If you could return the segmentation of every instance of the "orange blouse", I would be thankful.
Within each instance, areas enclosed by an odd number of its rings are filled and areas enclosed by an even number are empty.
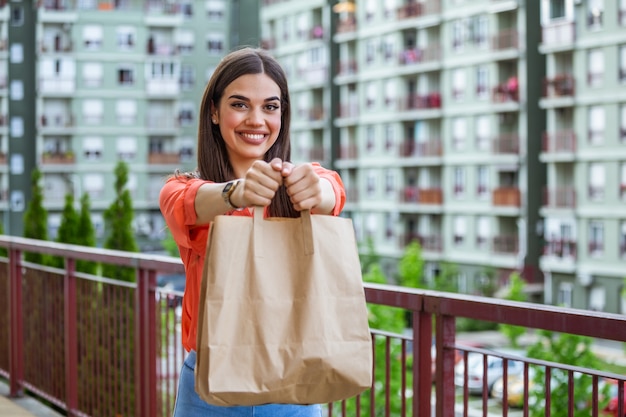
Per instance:
[[[209,225],[195,226],[197,215],[195,211],[195,197],[200,186],[210,181],[179,176],[168,179],[160,193],[160,208],[169,229],[178,246],[180,254],[186,273],[186,284],[182,306],[182,344],[187,351],[196,349],[196,340],[199,298]],[[330,181],[334,190],[336,202],[332,215],[338,216],[344,206],[346,197],[343,183],[339,175],[334,171],[328,170],[322,167],[317,163],[313,163],[316,172],[320,177]],[[247,209],[239,211],[230,211],[226,215],[243,216],[252,216],[252,212]]]

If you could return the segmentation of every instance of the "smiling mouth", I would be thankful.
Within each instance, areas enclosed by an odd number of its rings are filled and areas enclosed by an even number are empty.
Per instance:
[[[262,142],[267,136],[266,134],[258,133],[239,133],[239,134],[246,142],[256,144]]]

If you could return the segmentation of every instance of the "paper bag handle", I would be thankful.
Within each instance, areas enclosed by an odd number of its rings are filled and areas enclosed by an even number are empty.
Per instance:
[[[254,250],[255,257],[264,257],[264,249],[267,245],[263,242],[263,231],[265,223],[275,221],[290,221],[299,223],[301,230],[300,235],[303,241],[304,254],[308,256],[313,255],[314,249],[312,223],[310,210],[304,210],[300,212],[300,218],[274,218],[274,220],[264,220],[264,208],[259,206],[251,208],[254,214],[253,221],[253,228]]]

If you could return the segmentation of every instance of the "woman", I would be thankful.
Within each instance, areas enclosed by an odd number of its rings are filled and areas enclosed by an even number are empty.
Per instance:
[[[203,265],[210,222],[218,215],[253,216],[249,207],[264,206],[266,216],[297,217],[299,211],[308,209],[314,214],[339,215],[345,202],[345,191],[338,173],[323,168],[317,163],[295,165],[290,162],[290,103],[286,77],[278,62],[262,49],[244,48],[226,55],[216,68],[205,90],[199,112],[198,159],[197,172],[174,175],[168,179],[160,194],[160,207],[169,228],[178,245],[181,257],[186,269],[186,287],[183,299],[182,334],[183,347],[189,352],[181,371],[174,416],[233,416],[278,417],[283,416],[318,417],[322,414],[319,406],[280,405],[274,404],[252,407],[221,407],[210,405],[199,398],[194,389],[194,375],[198,309]]]

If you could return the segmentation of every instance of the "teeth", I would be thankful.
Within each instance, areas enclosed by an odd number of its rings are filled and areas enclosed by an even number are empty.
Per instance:
[[[242,133],[242,136],[244,136],[251,139],[255,140],[259,140],[263,138],[266,135],[260,134],[254,134]]]

